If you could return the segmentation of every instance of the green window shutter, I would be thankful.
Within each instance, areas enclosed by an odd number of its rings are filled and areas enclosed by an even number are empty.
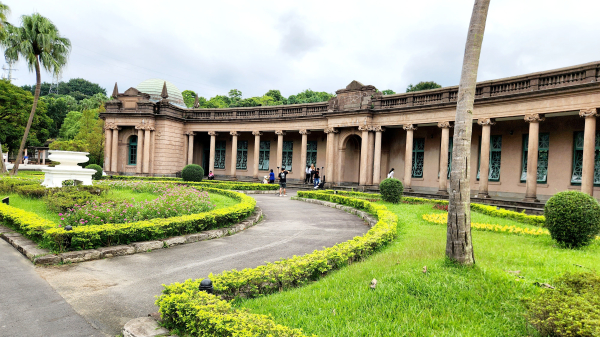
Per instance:
[[[270,141],[261,141],[260,143],[259,156],[259,170],[269,170],[270,148]]]
[[[539,133],[538,150],[538,156],[537,179],[537,183],[546,183],[547,181],[548,162],[549,142],[549,133]],[[528,141],[529,135],[524,133],[523,138],[522,165],[522,169],[520,181],[522,182],[526,182],[527,171],[528,149]]]
[[[448,158],[448,165],[447,174],[447,178],[450,178],[452,166],[452,160],[453,142],[453,138],[449,138]]]
[[[418,138],[413,140],[412,169],[412,178],[423,178],[424,152],[424,138]]]
[[[571,183],[577,185],[581,184],[582,172],[583,152],[584,134],[583,131],[579,131],[574,134],[574,139],[573,164],[573,171],[571,181]],[[600,186],[600,131],[596,131],[595,138],[595,151],[594,174],[594,186]]]
[[[313,164],[314,164],[316,168],[317,154],[317,141],[308,141],[307,144],[307,153],[306,166],[309,167]]]
[[[282,168],[291,171],[292,169],[293,146],[293,141],[285,141],[283,142],[282,161]]]
[[[129,138],[128,149],[128,165],[136,165],[137,163],[137,136],[132,136]]]
[[[215,169],[224,169],[225,167],[226,144],[226,142],[224,141],[216,141],[215,146],[215,156],[214,163]]]
[[[236,169],[247,169],[247,159],[248,141],[238,141],[237,144],[237,152]]]
[[[500,179],[501,152],[502,142],[502,135],[497,135],[495,136],[491,136],[490,145],[490,154],[489,177],[488,177],[490,181],[499,181]]]

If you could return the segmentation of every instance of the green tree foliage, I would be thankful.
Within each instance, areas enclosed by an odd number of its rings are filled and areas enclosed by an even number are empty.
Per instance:
[[[269,106],[320,102],[327,101],[335,95],[325,92],[316,92],[308,89],[296,95],[292,95],[287,98],[283,96],[279,90],[269,90],[265,95],[246,98],[242,98],[242,92],[237,89],[231,89],[227,96],[221,95],[217,95],[207,100],[203,97],[199,97],[200,108],[217,108],[240,107]],[[195,99],[195,92],[186,89],[182,94],[187,107],[192,107]],[[189,96],[189,103],[187,96]]]
[[[13,85],[8,80],[0,80],[0,142],[4,147],[6,144],[11,151],[15,151],[19,148],[19,143],[24,133],[34,98],[30,92],[24,90],[17,86]],[[52,120],[46,115],[47,109],[46,102],[40,101],[37,106],[36,113],[33,118],[27,143],[28,146],[42,146],[49,136],[49,130],[52,124]]]
[[[77,101],[70,96],[66,95],[64,96],[46,96],[41,99],[47,104],[47,113],[48,117],[52,120],[51,124],[49,128],[49,137],[54,138],[58,137],[60,128],[68,112],[77,110]]]
[[[184,90],[182,93],[185,105],[189,108],[192,108],[194,104],[195,100],[195,98],[197,95],[194,91],[188,90]]]
[[[442,86],[432,81],[421,81],[415,85],[409,84],[409,85],[406,90],[406,92],[412,92],[432,89],[441,88]]]
[[[11,25],[7,22],[7,17],[10,12],[10,8],[6,5],[1,2],[0,3],[0,40],[2,40],[6,38],[7,34],[7,26]]]
[[[79,131],[73,140],[82,141],[87,145],[87,152],[89,152],[90,164],[95,164],[102,165],[104,157],[104,140],[105,140],[103,131],[104,121],[99,118],[99,114],[105,111],[103,106],[98,109],[84,110],[78,123],[79,125]]]
[[[70,140],[74,139],[79,132],[81,126],[80,121],[82,116],[82,112],[76,111],[71,111],[67,113],[59,132],[59,136],[61,140]]]
[[[65,82],[61,81],[58,85],[58,95],[69,95],[79,101],[90,98],[98,94],[102,94],[106,98],[106,89],[101,87],[100,85],[81,78],[75,78]],[[40,96],[52,96],[49,91],[51,84],[47,82],[43,82],[41,85],[41,91]],[[35,89],[35,85],[24,85],[22,88],[31,92],[34,93]]]
[[[392,95],[397,93],[395,92],[394,91],[390,89],[385,89],[387,90],[383,90],[382,93],[384,95]]]

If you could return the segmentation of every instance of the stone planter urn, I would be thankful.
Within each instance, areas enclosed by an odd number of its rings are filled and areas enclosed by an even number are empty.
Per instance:
[[[77,165],[79,163],[84,163],[89,161],[88,154],[87,152],[63,151],[57,150],[49,150],[49,154],[48,159],[61,163],[55,167],[48,167],[41,170],[45,173],[45,179],[42,185],[49,188],[54,187],[62,187],[63,181],[70,180],[80,181],[84,185],[92,185],[92,176],[96,171],[92,169],[85,169]]]

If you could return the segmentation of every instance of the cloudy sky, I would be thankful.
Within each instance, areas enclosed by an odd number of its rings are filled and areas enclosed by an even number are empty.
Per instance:
[[[19,24],[21,15],[37,12],[51,19],[73,46],[69,63],[63,74],[63,80],[79,77],[101,84],[109,94],[117,81],[121,92],[149,78],[161,78],[171,81],[181,90],[193,90],[206,97],[227,93],[232,88],[240,89],[245,97],[261,95],[270,89],[278,89],[286,96],[309,89],[331,92],[344,87],[353,80],[404,93],[408,84],[423,81],[435,81],[444,86],[458,85],[467,30],[473,4],[472,0],[370,1],[175,1],[65,1],[1,0],[12,8],[9,22]],[[483,45],[478,80],[487,80],[546,70],[600,60],[599,27],[597,21],[600,2],[591,0],[492,0]],[[23,63],[18,63],[15,85],[35,84],[35,77]],[[50,74],[42,74],[42,81],[50,81]]]

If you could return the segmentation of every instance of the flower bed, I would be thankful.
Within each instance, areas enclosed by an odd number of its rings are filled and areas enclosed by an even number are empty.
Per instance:
[[[365,200],[313,191],[298,191],[298,197],[319,199],[346,205],[363,210],[377,216],[378,222],[364,235],[328,248],[301,256],[296,256],[250,269],[226,271],[218,275],[210,274],[215,293],[227,299],[238,297],[255,297],[302,285],[356,260],[364,258],[395,239],[397,232],[398,217],[384,206],[375,204]],[[183,331],[194,336],[200,336],[214,328],[215,324],[228,324],[230,318],[227,310],[216,310],[212,307],[226,305],[221,302],[211,305],[203,304],[204,295],[199,295],[197,290],[202,279],[198,279],[167,285],[156,302],[166,327]],[[264,329],[254,318],[248,316],[231,325],[232,330],[218,330],[229,332],[225,335],[298,336],[283,330],[276,332]]]
[[[59,227],[68,225],[77,226],[101,225],[107,223],[119,224],[159,218],[168,218],[183,215],[207,212],[215,206],[210,200],[207,192],[201,191],[182,185],[142,183],[142,184],[129,182],[123,185],[128,185],[135,191],[143,191],[151,189],[153,193],[159,195],[155,200],[140,202],[122,200],[118,201],[108,201],[104,202],[95,200],[89,201],[82,205],[76,205],[65,213],[60,213],[61,219]]]
[[[235,181],[205,180],[201,182],[184,182],[181,178],[163,177],[148,177],[126,176],[111,176],[103,178],[107,181],[113,180],[118,181],[143,181],[166,182],[182,184],[186,184],[192,186],[202,186],[233,190],[278,190],[279,188],[278,184],[268,184],[254,183]]]
[[[0,203],[0,221],[46,248],[56,252],[75,250],[91,249],[140,241],[156,240],[181,235],[195,233],[205,230],[225,227],[238,222],[253,213],[256,203],[254,199],[243,194],[237,192],[205,187],[201,190],[208,192],[222,194],[240,201],[237,205],[202,213],[179,216],[162,219],[155,219],[125,223],[81,226],[77,226],[68,231],[56,223],[44,219],[33,213]]]
[[[513,234],[522,234],[539,236],[540,235],[550,235],[549,230],[541,228],[534,229],[524,228],[514,226],[491,224],[473,223],[472,221],[471,227],[478,230],[486,231],[501,232]],[[447,224],[448,213],[437,214],[425,214],[422,216],[424,220],[431,223],[440,224]]]

